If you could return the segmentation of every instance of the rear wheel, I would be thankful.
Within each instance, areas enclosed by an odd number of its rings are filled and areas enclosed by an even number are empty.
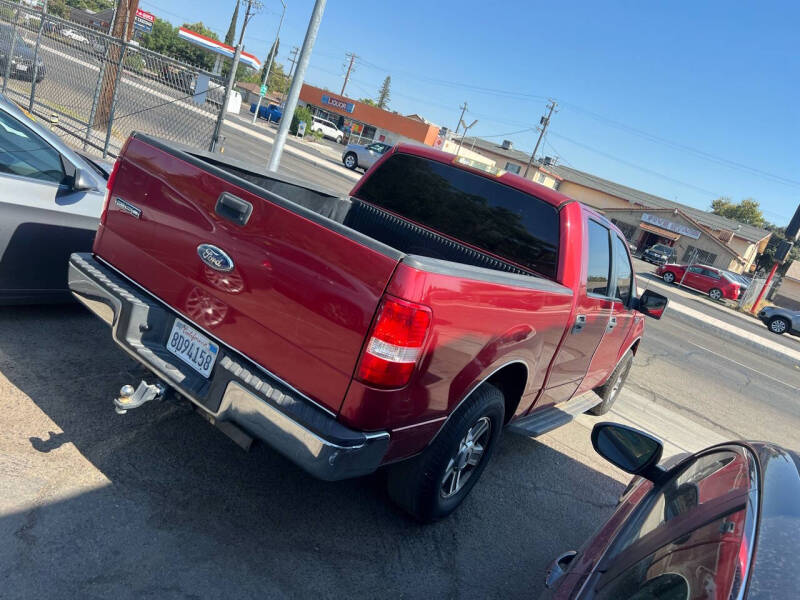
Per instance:
[[[662,276],[663,280],[668,284],[673,283],[675,279],[675,275],[671,272],[669,271],[665,271]]]
[[[626,381],[632,365],[633,359],[633,355],[629,350],[620,362],[605,384],[594,389],[594,390],[602,399],[601,403],[585,412],[590,414],[599,416],[607,413],[612,407]]]
[[[354,170],[358,167],[358,163],[357,156],[352,152],[348,152],[345,156],[343,161],[345,166],[349,169]]]
[[[713,300],[721,300],[723,296],[722,292],[720,289],[716,288],[712,288],[708,293],[709,297]]]
[[[388,472],[388,492],[393,501],[421,522],[432,522],[451,514],[467,496],[480,477],[499,441],[504,420],[505,400],[499,389],[489,384],[484,384],[471,395],[449,420],[434,440],[420,455],[391,467]]]
[[[768,328],[770,331],[776,334],[784,334],[788,330],[789,326],[789,322],[785,318],[781,317],[774,317],[769,321]]]

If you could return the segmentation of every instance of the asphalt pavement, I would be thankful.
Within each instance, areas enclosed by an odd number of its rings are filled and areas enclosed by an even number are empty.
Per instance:
[[[0,597],[231,598],[377,597],[529,598],[538,596],[545,567],[556,553],[578,546],[611,512],[627,477],[592,454],[588,428],[600,419],[588,416],[536,440],[507,434],[498,453],[465,505],[449,519],[429,527],[417,525],[387,502],[382,474],[333,484],[316,481],[264,446],[245,453],[183,404],[148,405],[124,416],[115,415],[110,398],[122,385],[136,380],[135,366],[111,341],[107,327],[78,305],[0,310],[0,394],[5,410],[0,413],[0,533],[7,542],[0,547]],[[692,450],[725,438],[761,438],[800,449],[800,369],[762,358],[723,335],[696,329],[667,315],[660,322],[650,320],[627,387],[608,418],[623,417],[669,439],[685,438]]]

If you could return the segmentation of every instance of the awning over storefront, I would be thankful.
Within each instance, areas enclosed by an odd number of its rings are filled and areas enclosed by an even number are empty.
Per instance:
[[[677,241],[681,236],[681,235],[665,229],[647,223],[641,222],[638,226],[643,230],[658,235],[662,237],[673,241]]]

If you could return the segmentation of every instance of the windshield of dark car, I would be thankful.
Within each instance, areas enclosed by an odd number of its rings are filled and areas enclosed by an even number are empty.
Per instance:
[[[671,252],[671,248],[667,246],[658,244],[657,244],[652,247],[652,250],[659,252],[668,254]]]

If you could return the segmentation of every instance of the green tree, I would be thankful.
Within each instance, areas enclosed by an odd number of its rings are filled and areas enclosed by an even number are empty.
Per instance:
[[[388,103],[390,100],[390,95],[391,77],[387,76],[379,89],[378,94],[377,106],[382,109],[388,109]]]
[[[758,201],[751,198],[747,198],[738,203],[734,203],[729,197],[720,197],[711,203],[711,213],[732,219],[741,223],[752,225],[759,227],[764,226],[766,222],[764,218]]]
[[[377,106],[376,102],[370,98],[360,98],[358,101],[362,103],[366,104],[370,106]]]
[[[272,45],[265,61],[262,67],[260,74],[259,81],[263,80],[267,72],[271,73],[279,50],[279,38],[276,38]]]
[[[236,33],[239,9],[239,0],[237,0],[235,7],[228,30],[225,36],[225,43],[229,45],[233,45]]]
[[[145,48],[169,56],[177,60],[209,70],[213,68],[215,57],[209,52],[178,38],[178,28],[174,27],[167,21],[156,18],[152,32],[141,35],[140,44]],[[218,36],[201,22],[189,24],[183,26],[218,41]]]

